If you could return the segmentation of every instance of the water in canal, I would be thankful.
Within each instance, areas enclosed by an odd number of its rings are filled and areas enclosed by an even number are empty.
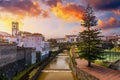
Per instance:
[[[73,75],[72,71],[69,66],[69,65],[70,60],[68,55],[65,50],[65,53],[60,53],[51,63],[46,66],[46,67],[39,76],[38,79],[39,80],[76,80],[78,79],[74,76],[76,75]]]

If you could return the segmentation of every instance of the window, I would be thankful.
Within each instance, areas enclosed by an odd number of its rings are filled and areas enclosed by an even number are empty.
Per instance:
[[[27,44],[24,45],[27,46]]]
[[[74,42],[74,39],[71,39],[71,42]]]

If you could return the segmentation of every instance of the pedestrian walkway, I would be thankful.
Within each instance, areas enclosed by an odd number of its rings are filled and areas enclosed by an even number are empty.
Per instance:
[[[80,59],[76,59],[77,66],[79,69],[84,71],[92,75],[101,80],[120,80],[120,71],[115,70],[108,68],[97,65],[93,63],[92,62],[92,67],[87,67],[87,63],[88,64],[86,60]],[[72,53],[75,54],[76,54],[74,49],[72,49]]]
[[[82,60],[78,59],[76,60],[77,64],[77,67],[82,70],[83,70],[88,73],[100,79],[101,80],[120,80],[120,71],[114,70],[107,68],[99,66],[95,64],[92,64],[92,67],[87,67],[87,61],[86,60]]]

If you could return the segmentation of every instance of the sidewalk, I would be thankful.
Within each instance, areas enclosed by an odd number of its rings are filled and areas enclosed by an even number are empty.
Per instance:
[[[101,80],[120,80],[120,71],[115,70],[108,68],[104,67],[94,64],[92,64],[92,67],[87,67],[87,63],[88,64],[86,60],[76,59],[77,66],[79,69],[84,71],[96,77],[97,78],[99,78]],[[72,53],[75,54],[74,49],[72,49]]]
[[[78,59],[76,60],[77,64],[77,67],[82,70],[100,79],[101,80],[120,80],[120,71],[113,70],[108,68],[103,67],[93,64],[92,63],[92,67],[87,67],[87,61]]]

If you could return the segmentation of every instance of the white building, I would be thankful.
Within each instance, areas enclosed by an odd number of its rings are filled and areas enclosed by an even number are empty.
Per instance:
[[[23,41],[24,45],[22,46],[27,47],[31,47],[36,49],[36,51],[42,51],[41,47],[42,47],[43,36],[38,34],[34,34],[24,37]]]
[[[49,42],[43,41],[41,42],[42,46],[41,44],[42,51],[41,49],[42,55],[43,56],[49,53],[50,49],[50,45]]]
[[[13,36],[9,36],[2,38],[8,41],[8,43],[16,43],[17,41],[17,37]]]
[[[58,43],[62,43],[66,42],[65,39],[66,38],[56,38],[56,42]]]
[[[23,47],[30,48],[35,48],[36,51],[40,51],[42,54],[43,55],[50,53],[49,52],[49,43],[44,41],[44,39],[43,35],[37,33],[35,34],[34,34],[27,36],[23,38]]]
[[[77,42],[77,35],[66,35],[65,38],[66,42]]]
[[[5,42],[10,43],[16,43],[17,39],[17,37],[13,36],[8,33],[4,32],[0,32],[0,39],[3,39]]]

